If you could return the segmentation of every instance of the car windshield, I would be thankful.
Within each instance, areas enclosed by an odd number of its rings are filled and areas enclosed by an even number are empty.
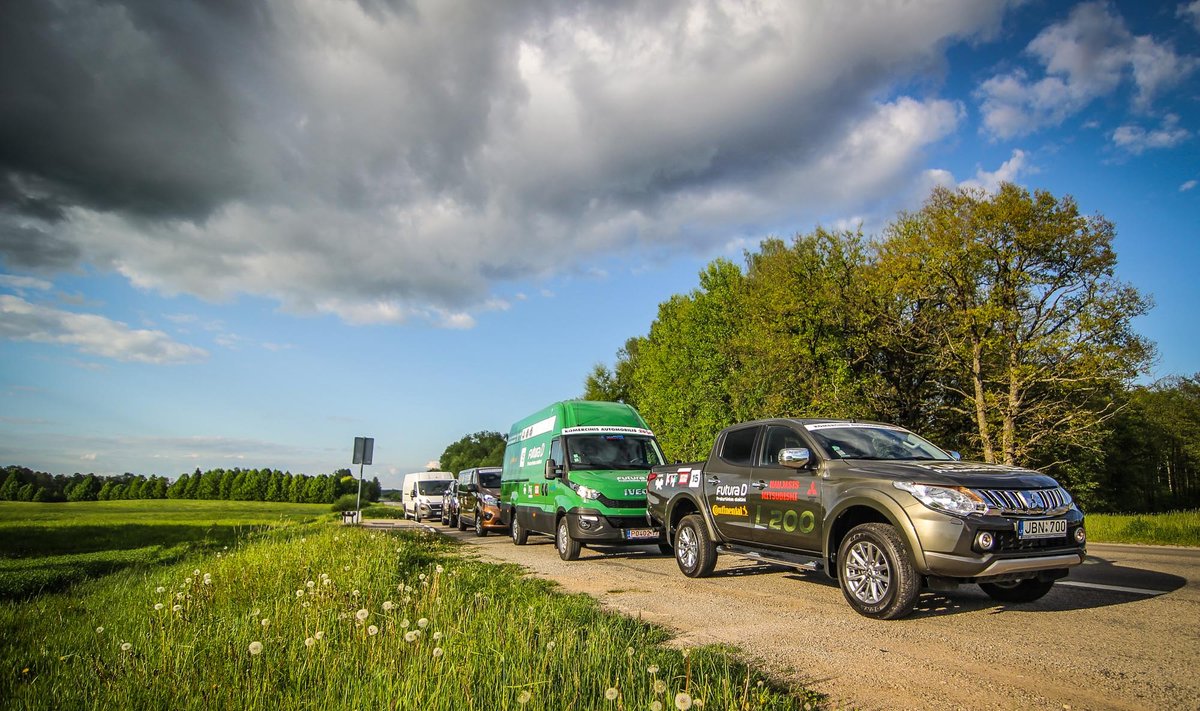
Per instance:
[[[479,484],[482,488],[497,489],[501,486],[501,471],[479,471]]]
[[[448,489],[450,482],[447,480],[428,480],[417,482],[418,490],[419,494],[428,496],[433,495],[441,495]]]
[[[882,425],[862,424],[821,424],[805,426],[830,458],[841,459],[897,460],[952,460],[949,455],[928,441],[906,430]]]
[[[572,469],[642,470],[665,463],[656,441],[652,437],[618,434],[589,434],[566,437],[567,458]]]

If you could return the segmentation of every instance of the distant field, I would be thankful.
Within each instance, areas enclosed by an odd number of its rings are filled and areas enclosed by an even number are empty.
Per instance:
[[[519,568],[485,563],[458,553],[458,546],[444,537],[417,531],[397,533],[339,526],[328,519],[311,524],[287,525],[238,539],[225,548],[177,562],[132,568],[31,600],[0,602],[0,700],[0,706],[27,709],[89,708],[116,709],[383,709],[541,711],[604,709],[801,709],[818,707],[822,698],[798,687],[790,690],[774,685],[740,660],[736,650],[708,646],[683,652],[666,646],[667,632],[631,618],[603,612],[591,597],[555,593],[553,583],[525,576]],[[295,511],[297,521],[326,516],[317,506],[317,516]]]
[[[301,525],[329,516],[328,505],[186,500],[139,500],[125,501],[41,504],[37,503],[0,502],[0,599],[24,597],[38,592],[59,590],[77,582],[125,568],[173,562],[197,552],[218,550],[231,545],[253,531]]]
[[[1157,514],[1087,514],[1086,527],[1089,540],[1102,543],[1127,543],[1163,545],[1200,546],[1200,511],[1181,511]]]

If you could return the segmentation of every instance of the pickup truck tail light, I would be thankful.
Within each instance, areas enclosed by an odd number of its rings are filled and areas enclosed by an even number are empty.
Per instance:
[[[654,481],[657,477],[658,476],[656,472],[650,471],[647,476],[647,483]]]

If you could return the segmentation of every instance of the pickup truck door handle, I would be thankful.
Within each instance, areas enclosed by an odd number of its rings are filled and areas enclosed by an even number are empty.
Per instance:
[[[760,490],[768,487],[768,484],[764,481],[761,480],[750,485],[755,488]]]
[[[719,478],[715,476],[710,476],[707,480],[708,485],[709,484],[713,484],[714,485],[719,483]]]

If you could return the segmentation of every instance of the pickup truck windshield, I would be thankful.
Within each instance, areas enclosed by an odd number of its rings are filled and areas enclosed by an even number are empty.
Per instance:
[[[654,438],[635,435],[613,434],[575,435],[565,438],[567,457],[571,469],[639,470],[643,470],[666,463]]]
[[[419,494],[427,496],[435,496],[443,494],[448,488],[450,483],[448,480],[429,480],[427,481],[421,481],[417,483],[418,490]]]
[[[877,426],[848,424],[840,427],[809,427],[809,433],[832,459],[904,460],[952,460],[949,455],[931,443],[912,433],[901,429]]]

